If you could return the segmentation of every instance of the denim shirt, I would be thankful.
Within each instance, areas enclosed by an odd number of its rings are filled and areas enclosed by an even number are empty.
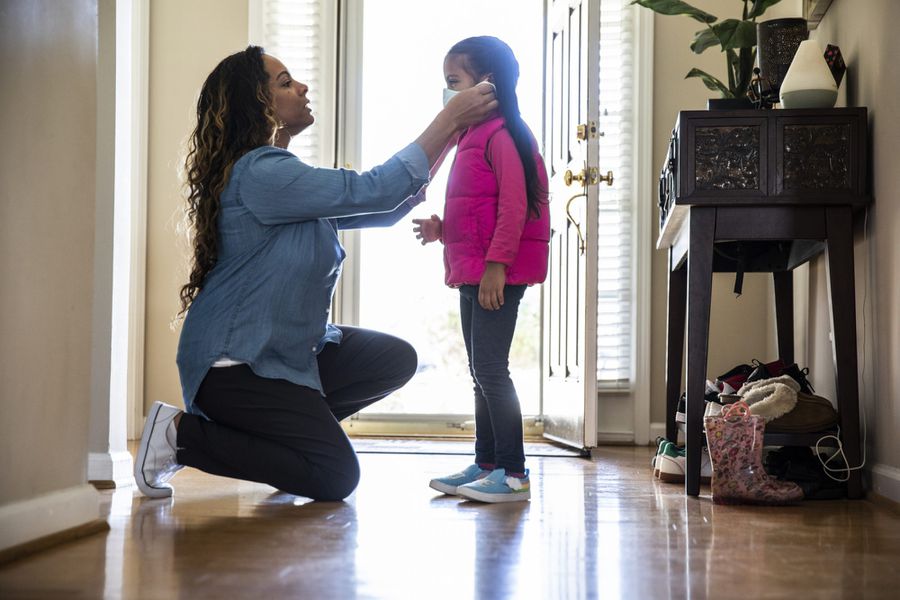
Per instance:
[[[364,173],[340,169],[316,168],[305,164],[288,151],[271,146],[256,148],[237,160],[220,199],[217,260],[190,307],[179,340],[177,360],[186,410],[194,414],[203,414],[192,403],[211,364],[223,356],[246,364],[260,377],[284,379],[322,392],[316,356],[328,342],[341,343],[341,330],[328,323],[331,300],[345,254],[336,230],[391,225],[405,216],[425,196],[417,193],[428,180],[429,164],[422,148],[412,143],[382,165]]]

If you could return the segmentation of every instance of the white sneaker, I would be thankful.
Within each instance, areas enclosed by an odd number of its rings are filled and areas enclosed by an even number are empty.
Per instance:
[[[658,476],[660,480],[668,483],[684,483],[686,466],[686,456],[672,456],[668,454],[659,454],[656,465],[660,471]],[[707,448],[703,446],[701,454],[701,466],[700,483],[710,483],[712,472],[712,466],[709,454]]]
[[[161,402],[154,402],[148,414],[143,431],[134,470],[135,481],[142,493],[151,498],[165,498],[172,496],[173,488],[167,483],[183,466],[176,462],[175,431],[174,417],[183,412],[179,409]]]

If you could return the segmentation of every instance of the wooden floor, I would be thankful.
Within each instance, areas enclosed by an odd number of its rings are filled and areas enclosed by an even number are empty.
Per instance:
[[[708,495],[685,499],[681,487],[652,480],[648,448],[602,448],[595,460],[554,456],[529,459],[533,490],[531,502],[488,506],[438,495],[426,486],[429,479],[464,467],[465,457],[403,454],[361,454],[363,478],[356,493],[343,503],[315,503],[259,485],[223,479],[186,469],[174,479],[175,500],[147,500],[129,489],[103,492],[111,530],[0,567],[0,599],[111,598],[169,599],[224,598],[400,599],[465,598],[636,598],[656,600],[675,598],[897,598],[900,581],[900,515],[892,504],[867,501],[810,502],[791,508],[713,506]]]

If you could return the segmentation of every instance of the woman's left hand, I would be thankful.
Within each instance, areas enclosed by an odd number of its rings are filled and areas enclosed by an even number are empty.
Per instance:
[[[492,262],[487,262],[485,271],[480,282],[478,298],[481,306],[486,310],[496,310],[500,309],[504,302],[503,292],[506,280],[506,265],[502,263]]]

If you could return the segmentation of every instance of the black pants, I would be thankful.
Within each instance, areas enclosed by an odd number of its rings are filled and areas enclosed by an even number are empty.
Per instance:
[[[322,397],[318,391],[283,380],[259,377],[246,365],[209,369],[194,401],[211,420],[187,414],[182,415],[177,435],[179,463],[213,474],[269,484],[283,491],[319,500],[340,500],[352,493],[359,481],[359,466],[356,455],[339,422],[403,386],[417,370],[417,356],[411,345],[395,336],[342,325],[343,337],[341,344],[327,344],[318,357],[319,371],[326,397]]]

